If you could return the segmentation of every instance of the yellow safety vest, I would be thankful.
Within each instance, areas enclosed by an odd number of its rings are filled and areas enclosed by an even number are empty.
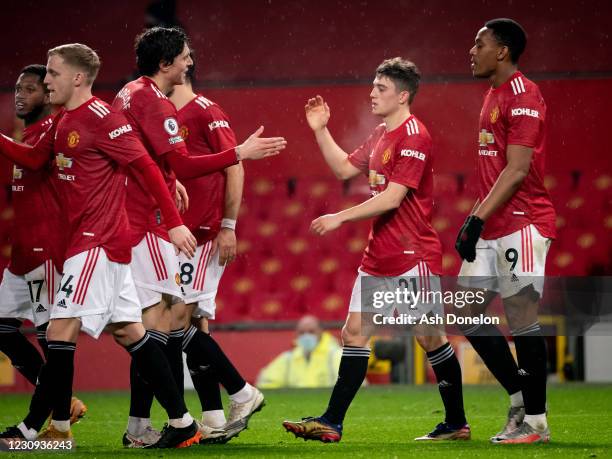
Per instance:
[[[264,389],[284,388],[288,387],[295,388],[311,388],[332,387],[337,380],[338,370],[342,353],[342,349],[332,335],[324,331],[319,341],[307,361],[303,348],[296,345],[292,350],[282,353],[269,364],[261,370],[257,380],[257,386]]]

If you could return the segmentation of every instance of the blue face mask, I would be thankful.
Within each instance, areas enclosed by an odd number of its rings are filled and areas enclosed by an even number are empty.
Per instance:
[[[298,336],[297,341],[298,346],[303,348],[305,352],[312,352],[318,343],[318,339],[317,335],[310,333],[305,333]]]

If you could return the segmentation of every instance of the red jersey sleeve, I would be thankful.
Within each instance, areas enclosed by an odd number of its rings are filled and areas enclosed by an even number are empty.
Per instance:
[[[401,140],[397,145],[394,154],[393,170],[388,181],[397,183],[416,190],[419,186],[422,177],[425,170],[430,161],[431,148],[429,140],[421,136],[413,135]]]
[[[41,169],[52,157],[54,146],[56,128],[60,117],[58,114],[47,131],[43,133],[38,141],[33,147],[25,144],[21,144],[0,133],[0,153],[1,153],[19,165],[31,169]]]
[[[200,119],[203,124],[202,129],[207,142],[215,153],[231,149],[237,145],[235,134],[231,127],[229,118],[223,110],[218,105],[211,105],[204,113],[206,114]]]
[[[103,118],[98,126],[98,134],[96,138],[97,147],[120,165],[125,166],[142,156],[147,154],[146,150],[139,139],[135,134],[131,125],[123,114],[112,111],[109,115]]]
[[[179,127],[176,109],[172,103],[166,99],[144,100],[147,98],[141,98],[136,102],[132,101],[134,105],[133,114],[140,126],[140,130],[142,135],[151,149],[151,154],[161,156],[180,147],[184,146],[184,142],[179,132]]]
[[[542,97],[538,94],[528,93],[514,97],[508,105],[506,116],[508,121],[507,145],[520,145],[528,147],[535,147],[538,143],[544,127],[546,107]]]
[[[367,175],[369,174],[369,163],[371,154],[376,144],[384,131],[384,127],[378,126],[362,145],[355,149],[348,157],[349,162],[363,173]]]

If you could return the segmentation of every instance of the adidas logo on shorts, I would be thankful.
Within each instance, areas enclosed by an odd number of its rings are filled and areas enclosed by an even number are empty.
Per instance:
[[[44,308],[42,304],[39,304],[38,307],[37,307],[35,312],[38,313],[42,313],[47,311],[48,310]]]
[[[58,307],[67,308],[67,307],[66,303],[64,299],[60,300],[56,305]]]
[[[518,282],[519,280],[518,275],[517,277],[515,273],[512,273],[511,280],[511,282]]]

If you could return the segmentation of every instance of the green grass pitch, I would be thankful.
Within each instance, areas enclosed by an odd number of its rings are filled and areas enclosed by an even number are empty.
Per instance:
[[[345,420],[343,440],[338,444],[325,444],[297,439],[281,427],[282,419],[298,419],[303,416],[320,414],[326,406],[330,390],[282,390],[266,392],[266,407],[253,417],[247,430],[226,445],[197,446],[182,450],[160,451],[126,450],[121,447],[121,437],[125,427],[129,401],[127,393],[82,393],[78,394],[89,406],[88,416],[73,428],[78,447],[69,457],[152,456],[156,457],[179,456],[239,457],[248,458],[271,457],[344,457],[355,458],[434,457],[447,459],[459,457],[469,458],[482,457],[553,457],[612,458],[612,385],[565,384],[550,386],[549,391],[549,421],[553,441],[547,445],[490,445],[488,437],[495,433],[504,421],[508,402],[506,395],[499,387],[465,387],[465,405],[473,436],[471,441],[453,442],[417,443],[412,439],[431,430],[443,416],[436,386],[392,386],[363,388],[357,396]],[[26,413],[29,397],[22,395],[0,395],[0,426],[14,425]],[[199,404],[194,392],[188,392],[186,398],[192,414],[199,414]],[[154,423],[160,427],[164,418],[157,404],[154,408]],[[25,453],[5,454],[16,457]],[[53,453],[32,453],[47,456]]]

